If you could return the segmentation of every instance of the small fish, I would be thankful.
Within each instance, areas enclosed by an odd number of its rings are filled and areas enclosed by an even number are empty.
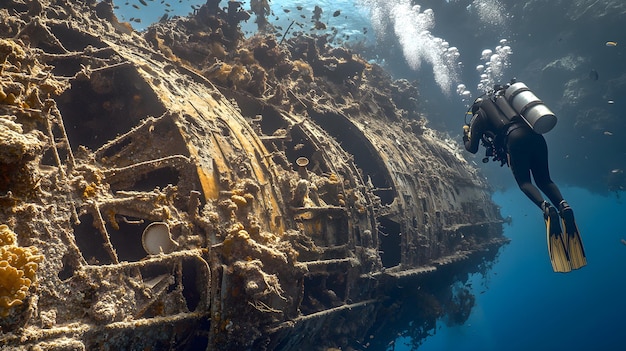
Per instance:
[[[617,46],[617,42],[613,41],[607,41],[605,45],[608,47],[613,47]]]
[[[337,17],[342,13],[340,12],[342,11],[338,10],[333,13],[333,17]]]
[[[149,6],[148,5],[145,0],[139,0],[140,3],[145,6]]]
[[[306,15],[302,14],[299,16],[304,19],[306,18]]]
[[[283,9],[283,10],[285,13],[289,13],[291,11],[288,9]]]
[[[136,9],[140,9],[140,7],[138,5],[134,4],[131,6]]]
[[[141,22],[141,19],[140,18],[136,18],[135,17],[134,22],[139,23]]]
[[[301,6],[297,6],[297,8],[296,6],[297,10],[301,10],[304,8]]]
[[[614,100],[608,100],[607,103],[610,104],[614,104]]]
[[[136,18],[132,17],[129,19],[129,22],[133,22],[135,19]]]
[[[625,245],[626,245],[626,240],[625,239],[621,239],[621,243]]]
[[[612,132],[608,131],[604,131],[603,134],[608,136],[612,136],[613,134]]]
[[[594,69],[592,69],[589,74],[590,79],[594,81],[597,81],[599,78],[598,72]]]

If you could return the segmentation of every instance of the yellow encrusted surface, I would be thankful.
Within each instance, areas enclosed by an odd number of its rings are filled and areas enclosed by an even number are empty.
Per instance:
[[[7,225],[3,224],[0,227],[0,260],[0,316],[5,317],[10,313],[12,307],[22,304],[28,293],[30,286],[35,283],[38,265],[43,259],[43,255],[38,255],[38,250],[34,247],[20,247],[16,245],[16,235],[9,229]]]

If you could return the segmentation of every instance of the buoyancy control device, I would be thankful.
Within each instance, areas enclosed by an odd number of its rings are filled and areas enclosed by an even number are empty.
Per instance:
[[[481,100],[479,106],[487,113],[489,118],[493,125],[498,127],[508,124],[514,117],[519,116],[537,133],[542,134],[546,133],[553,129],[557,122],[557,118],[551,110],[523,83],[512,79],[511,82],[503,86],[499,85],[494,86],[494,89],[486,93],[477,100]]]
[[[536,133],[543,134],[550,131],[557,124],[557,118],[551,110],[523,83],[512,79],[509,83],[503,86],[499,85],[494,86],[494,89],[485,94],[475,102],[475,107],[479,107],[483,110],[490,122],[495,128],[496,132],[489,135],[484,135],[482,139],[482,143],[486,148],[486,156],[482,162],[488,162],[490,156],[495,161],[500,161],[502,166],[507,163],[506,154],[504,147],[504,140],[509,126],[514,119],[521,119],[533,129]]]

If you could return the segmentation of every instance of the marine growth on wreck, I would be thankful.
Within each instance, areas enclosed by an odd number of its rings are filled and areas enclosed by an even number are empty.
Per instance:
[[[4,240],[0,252],[20,251],[19,263],[3,254],[0,259],[0,343],[13,349],[64,350],[176,350],[309,349],[369,344],[373,332],[396,323],[387,317],[403,303],[381,304],[399,282],[416,288],[409,294],[428,322],[445,313],[467,314],[472,299],[451,295],[454,275],[473,271],[503,243],[501,218],[485,184],[456,152],[455,147],[425,125],[416,88],[405,80],[394,81],[379,67],[342,48],[329,45],[324,37],[301,35],[283,41],[267,30],[245,39],[238,26],[247,14],[240,6],[220,7],[219,1],[208,1],[190,17],[176,17],[139,33],[115,18],[109,1],[9,0],[0,4],[0,85],[0,227]],[[253,1],[256,13],[265,11],[262,3]],[[426,331],[429,325],[414,327]]]

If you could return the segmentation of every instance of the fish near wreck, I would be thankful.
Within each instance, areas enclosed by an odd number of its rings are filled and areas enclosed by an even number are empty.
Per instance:
[[[502,243],[502,220],[485,184],[450,145],[428,128],[418,112],[418,91],[406,81],[393,82],[380,67],[369,64],[346,49],[329,47],[323,37],[292,37],[280,45],[271,33],[244,39],[232,17],[219,8],[200,7],[194,16],[154,24],[143,35],[129,30],[110,15],[107,2],[41,1],[39,17],[30,16],[30,7],[16,0],[0,5],[5,61],[1,73],[0,132],[14,137],[0,140],[0,220],[18,234],[20,246],[30,247],[43,257],[37,268],[37,284],[30,286],[19,308],[10,308],[1,319],[0,343],[15,349],[178,349],[182,350],[299,349],[389,343],[400,331],[387,317],[425,318],[411,327],[421,331],[444,313],[456,314],[454,320],[467,319],[473,300],[466,291],[450,300],[456,278],[478,270],[477,265],[493,259]],[[381,304],[393,294],[401,297],[392,304]],[[154,246],[146,242],[154,236],[159,240]]]

